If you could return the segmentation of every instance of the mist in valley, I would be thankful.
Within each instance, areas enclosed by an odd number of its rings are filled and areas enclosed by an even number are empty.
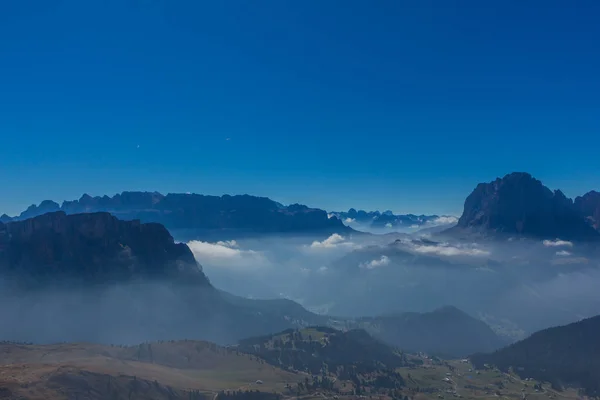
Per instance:
[[[516,239],[511,237],[462,240],[440,234],[423,231],[415,233],[392,232],[382,235],[356,233],[348,235],[285,237],[274,236],[209,242],[191,241],[187,243],[215,287],[249,298],[287,298],[298,302],[315,313],[351,318],[416,311],[425,312],[447,305],[453,305],[486,322],[498,333],[512,340],[519,339],[536,330],[571,322],[600,313],[600,294],[595,289],[600,281],[597,251],[584,244],[559,240]]]

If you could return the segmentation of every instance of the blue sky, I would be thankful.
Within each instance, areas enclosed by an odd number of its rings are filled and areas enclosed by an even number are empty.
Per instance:
[[[48,198],[59,201],[77,198],[84,192],[94,195],[111,194],[125,190],[157,190],[162,192],[247,193],[334,210],[352,207],[421,213],[460,213],[464,199],[476,184],[516,170],[530,172],[551,187],[574,196],[600,187],[600,31],[598,2],[512,1],[439,1],[263,0],[259,1],[59,0],[8,0],[0,2],[0,213],[16,214],[29,204]]]

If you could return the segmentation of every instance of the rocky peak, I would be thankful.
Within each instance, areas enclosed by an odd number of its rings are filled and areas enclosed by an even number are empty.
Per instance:
[[[22,219],[31,218],[45,213],[59,211],[60,207],[58,203],[50,200],[44,200],[37,206],[34,204],[28,207],[25,211],[20,214],[19,218]]]
[[[457,229],[466,229],[484,232],[490,232],[527,235],[547,238],[582,239],[599,238],[599,234],[589,227],[577,211],[571,199],[567,198],[560,190],[552,191],[528,173],[520,172],[515,172],[488,183],[480,183],[466,199],[463,213],[458,222]]]

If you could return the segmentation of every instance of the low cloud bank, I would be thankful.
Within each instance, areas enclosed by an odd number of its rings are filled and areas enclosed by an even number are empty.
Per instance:
[[[473,247],[468,247],[455,245],[451,245],[447,243],[440,243],[438,244],[412,245],[412,250],[418,253],[427,254],[432,254],[444,256],[484,256],[491,255],[489,251]]]
[[[260,252],[252,250],[241,250],[235,240],[223,242],[211,243],[199,241],[192,241],[188,242],[188,246],[191,250],[198,261],[202,264],[219,267],[228,268],[254,268],[268,266],[270,261]]]
[[[569,247],[573,247],[573,243],[569,241],[562,240],[557,238],[558,239],[552,240],[545,240],[542,242],[544,246],[549,247],[563,247],[561,246]]]
[[[336,233],[334,233],[326,239],[322,241],[313,241],[309,248],[314,249],[332,249],[336,248],[343,247],[351,248],[355,246],[354,243],[347,241],[346,238]]]

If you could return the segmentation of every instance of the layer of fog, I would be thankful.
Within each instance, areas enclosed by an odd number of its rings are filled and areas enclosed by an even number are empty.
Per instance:
[[[16,290],[3,287],[0,297],[0,315],[2,319],[0,326],[0,340],[37,343],[88,342],[108,344],[136,344],[148,341],[183,339],[207,340],[221,344],[231,344],[242,338],[284,329],[290,326],[287,322],[270,319],[262,320],[260,315],[242,312],[236,307],[221,299],[213,288],[188,285],[176,285],[165,282],[115,283],[100,287],[78,287],[74,286],[48,287],[41,289]]]
[[[327,237],[302,237],[294,238],[268,237],[223,241],[211,243],[193,241],[188,243],[205,272],[217,287],[249,298],[272,298],[281,297],[293,299],[312,311],[332,315],[353,317],[403,311],[428,311],[446,305],[454,305],[473,315],[482,316],[499,330],[512,326],[521,334],[554,325],[570,322],[600,313],[600,293],[592,289],[600,282],[597,252],[585,246],[563,241],[507,240],[472,242],[439,239],[434,236],[396,233],[384,235],[331,235]]]

